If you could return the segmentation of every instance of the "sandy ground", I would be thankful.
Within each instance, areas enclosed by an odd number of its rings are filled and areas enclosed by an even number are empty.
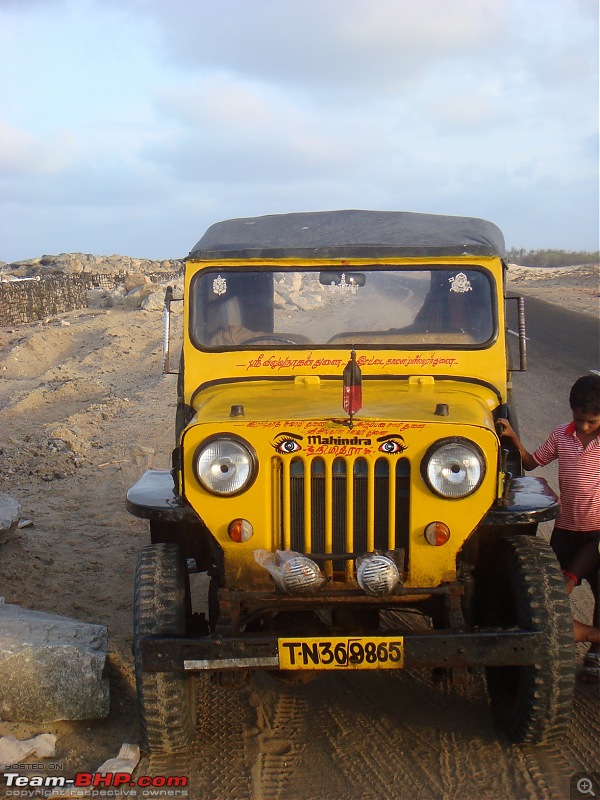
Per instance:
[[[21,503],[23,520],[32,522],[19,530],[14,540],[1,547],[0,594],[9,602],[108,626],[110,639],[111,713],[106,720],[38,725],[0,722],[0,734],[25,738],[45,731],[58,734],[56,761],[64,765],[64,774],[93,770],[107,758],[115,756],[123,742],[139,743],[140,733],[135,713],[133,666],[130,651],[132,635],[131,610],[133,574],[138,551],[148,541],[146,523],[129,516],[124,507],[125,490],[148,468],[167,468],[174,439],[175,376],[161,376],[161,313],[117,308],[99,310],[87,309],[40,322],[0,330],[0,489]],[[586,313],[598,314],[598,268],[544,269],[513,267],[510,271],[510,288]],[[242,797],[231,788],[231,794],[194,794],[190,797]],[[481,749],[481,758],[493,769],[494,752]],[[359,753],[362,742],[356,735],[353,742]]]
[[[533,296],[575,311],[580,311],[598,316],[600,312],[600,269],[598,264],[575,267],[537,268],[525,267],[509,264],[508,274],[509,288],[515,293],[529,294]]]

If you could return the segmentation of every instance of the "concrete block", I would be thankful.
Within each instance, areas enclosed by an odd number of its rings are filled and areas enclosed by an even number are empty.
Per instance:
[[[51,722],[60,720],[93,719],[107,717],[109,710],[109,684],[106,672],[108,652],[108,632],[105,626],[85,623],[62,616],[24,609],[15,605],[0,603],[0,719],[11,721]]]
[[[9,495],[4,493],[0,493],[0,544],[4,544],[13,537],[18,525],[20,512],[20,506],[17,500],[16,500]]]

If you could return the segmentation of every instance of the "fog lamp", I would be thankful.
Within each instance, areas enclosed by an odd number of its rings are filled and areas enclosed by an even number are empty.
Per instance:
[[[278,550],[273,553],[262,549],[254,550],[255,562],[268,571],[278,589],[285,592],[295,594],[308,594],[316,592],[327,580],[315,562],[306,556],[291,550],[282,551]]]
[[[324,578],[317,564],[308,557],[301,555],[296,555],[284,561],[281,567],[279,579],[280,585],[283,590],[292,594],[308,594],[313,592],[323,584]]]
[[[391,558],[383,554],[370,553],[356,560],[357,568],[357,581],[362,590],[372,596],[380,596],[392,594],[400,580],[398,568]]]
[[[248,541],[252,537],[254,532],[252,524],[248,520],[239,518],[231,521],[228,527],[228,533],[230,537],[234,542],[241,543]]]
[[[437,521],[428,524],[425,529],[424,535],[427,542],[434,546],[440,546],[445,544],[450,538],[450,529],[445,523]]]

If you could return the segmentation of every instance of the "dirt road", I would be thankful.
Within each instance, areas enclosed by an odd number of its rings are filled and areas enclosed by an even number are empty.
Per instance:
[[[108,625],[110,638],[111,712],[107,720],[53,724],[42,728],[25,723],[0,723],[0,735],[10,734],[23,738],[47,731],[58,734],[56,758],[68,778],[80,770],[93,770],[124,743],[141,741],[135,713],[131,619],[133,575],[138,551],[147,541],[146,524],[125,512],[124,492],[147,467],[166,469],[173,444],[175,376],[161,376],[161,314],[116,309],[74,312],[53,320],[0,331],[0,490],[18,498],[30,526],[21,528],[16,539],[1,548],[0,593],[8,602]],[[568,798],[571,777],[599,771],[600,695],[597,687],[577,684],[572,728],[562,747],[515,747],[494,730],[481,675],[465,686],[433,685],[428,671],[407,671],[369,674],[325,674],[303,688],[283,685],[264,674],[237,692],[199,680],[197,738],[191,759],[142,759],[136,774],[189,775],[188,798],[275,800],[402,798],[421,800],[444,798]],[[590,613],[589,597],[580,593],[577,607]]]

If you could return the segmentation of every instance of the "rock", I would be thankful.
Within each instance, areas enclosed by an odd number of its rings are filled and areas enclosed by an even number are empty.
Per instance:
[[[157,260],[141,259],[118,255],[107,256],[78,253],[63,253],[58,255],[46,255],[36,258],[2,265],[2,271],[18,277],[28,277],[43,276],[53,274],[70,274],[85,273],[114,275],[129,273],[140,273],[146,275],[157,273],[183,273],[183,261],[179,259],[165,260]]]
[[[94,719],[106,717],[109,711],[109,686],[106,670],[108,651],[108,632],[105,626],[86,623],[57,615],[28,610],[15,605],[0,603],[0,719],[11,721],[26,721],[45,723],[63,720]]]
[[[294,273],[285,275],[277,281],[274,298],[275,308],[280,311],[290,311],[295,307],[306,311],[310,311],[322,307],[324,303],[322,292],[323,288],[319,281],[307,278],[303,281],[302,275]]]
[[[142,273],[135,272],[133,273],[128,273],[125,277],[124,281],[126,292],[129,292],[134,289],[141,286],[152,283],[149,277]]]
[[[141,307],[141,303],[144,298],[141,295],[140,287],[136,287],[125,295],[122,300],[122,305],[127,308],[131,308],[133,309]]]
[[[65,454],[71,459],[76,466],[80,466],[80,461],[79,457],[88,453],[91,448],[91,445],[82,429],[77,426],[72,424],[59,423],[48,428],[48,432],[51,437],[48,442],[48,449],[52,452]]]
[[[0,492],[0,544],[4,544],[12,538],[18,527],[20,508],[18,501],[6,494]]]
[[[133,289],[125,295],[122,302],[127,308],[140,308],[145,300],[154,294],[158,294],[162,305],[164,298],[164,288],[159,284],[151,283],[150,283],[139,286]]]
[[[161,291],[154,292],[145,298],[141,303],[141,308],[147,311],[162,311],[164,308],[164,291],[161,286]]]
[[[305,311],[313,310],[320,307],[322,304],[322,299],[320,295],[305,297],[301,295],[290,296],[289,301],[288,302]]]
[[[287,304],[285,298],[280,295],[277,291],[274,291],[274,307],[280,309],[284,308]]]
[[[111,308],[114,306],[114,301],[110,292],[102,289],[93,289],[87,291],[88,308],[96,309]]]

